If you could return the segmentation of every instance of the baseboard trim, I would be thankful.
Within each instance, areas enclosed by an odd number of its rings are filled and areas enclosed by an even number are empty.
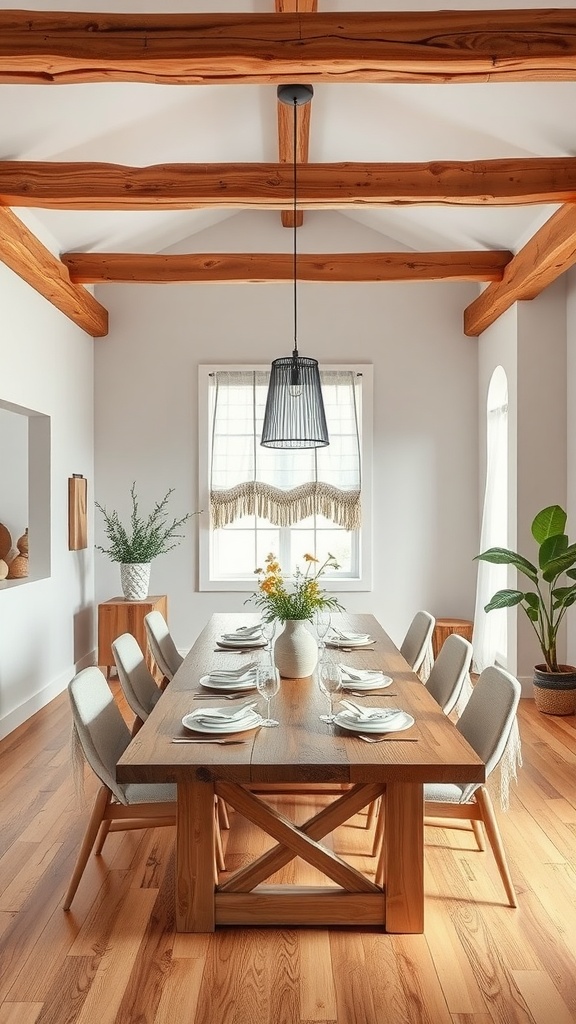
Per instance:
[[[0,740],[5,738],[65,690],[73,676],[82,669],[95,664],[96,656],[96,651],[92,651],[81,659],[77,664],[68,671],[60,675],[50,683],[10,712],[0,718]]]

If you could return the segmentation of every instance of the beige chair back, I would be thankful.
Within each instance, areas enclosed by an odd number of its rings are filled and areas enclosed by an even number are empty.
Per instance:
[[[418,672],[423,663],[432,640],[432,635],[435,624],[435,618],[426,611],[418,611],[414,617],[411,623],[400,648],[401,653],[414,672]]]
[[[97,667],[88,667],[76,675],[69,685],[68,689],[75,729],[86,760],[97,776],[122,804],[127,803],[123,788],[116,781],[116,764],[127,747],[131,738],[130,733],[114,700],[113,695],[103,674]]]
[[[144,619],[149,649],[160,670],[167,680],[171,680],[184,660],[177,650],[163,615],[159,611],[155,610],[146,615]]]
[[[451,634],[446,639],[431,670],[426,686],[428,690],[445,713],[449,714],[456,706],[469,672],[471,664],[473,649],[471,643],[464,638],[456,634]]]
[[[144,722],[161,696],[161,692],[147,666],[141,649],[135,638],[130,633],[125,633],[112,642],[112,650],[123,692],[131,709],[140,720]]]

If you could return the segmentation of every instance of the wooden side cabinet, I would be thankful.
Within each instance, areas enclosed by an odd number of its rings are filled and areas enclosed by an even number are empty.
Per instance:
[[[147,665],[156,679],[162,678],[148,650],[144,618],[150,612],[157,609],[167,621],[167,595],[159,596],[150,596],[144,601],[130,601],[117,597],[98,605],[98,665],[106,668],[108,678],[110,668],[115,666],[111,645],[116,638],[124,633],[131,633],[137,640],[145,656]]]
[[[455,633],[472,642],[473,623],[471,620],[452,618],[442,618],[436,620],[432,641],[433,653],[435,660],[442,647],[444,642],[449,635]]]

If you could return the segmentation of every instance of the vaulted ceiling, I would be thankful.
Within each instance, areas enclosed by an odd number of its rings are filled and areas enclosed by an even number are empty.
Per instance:
[[[123,3],[55,0],[53,13],[39,0],[16,12],[0,1],[0,258],[92,335],[106,334],[107,313],[82,284],[115,281],[287,280],[291,278],[291,225],[292,169],[291,113],[276,103],[276,84],[295,80],[315,85],[311,108],[300,108],[299,147],[299,277],[310,280],[473,280],[492,283],[464,313],[464,332],[477,335],[516,299],[532,298],[576,260],[576,129],[576,14],[571,0],[534,3],[446,2],[442,12],[431,11],[429,2],[369,0],[222,0]],[[274,250],[260,251],[254,236],[243,253],[210,251],[210,227],[247,209],[278,226]],[[329,210],[341,217],[341,249],[309,250],[305,230],[313,218],[318,239]],[[345,238],[349,217],[373,230],[370,252],[350,253]]]

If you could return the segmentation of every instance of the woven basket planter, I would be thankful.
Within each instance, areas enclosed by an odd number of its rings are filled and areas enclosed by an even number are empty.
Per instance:
[[[576,709],[576,667],[560,665],[561,672],[557,673],[549,673],[544,665],[539,665],[534,668],[534,696],[536,707],[543,713],[551,715],[566,715],[573,714]]]
[[[126,600],[131,601],[145,600],[148,595],[151,567],[151,563],[121,563],[121,583],[123,594]]]

